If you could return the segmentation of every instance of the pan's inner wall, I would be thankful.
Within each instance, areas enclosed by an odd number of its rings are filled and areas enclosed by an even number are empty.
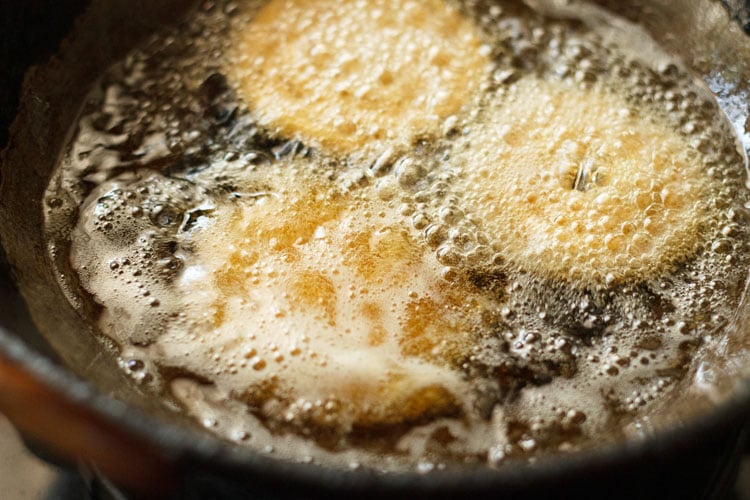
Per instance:
[[[5,148],[8,138],[8,131],[18,105],[23,77],[26,71],[31,65],[43,63],[55,52],[64,36],[71,30],[74,20],[80,13],[86,2],[82,0],[63,0],[59,1],[41,0],[32,0],[21,3],[3,2],[0,6],[0,61],[3,61],[4,69],[0,76],[0,150]]]
[[[195,2],[177,0],[156,2],[115,0],[91,2],[78,20],[73,34],[63,43],[61,52],[45,65],[30,70],[26,75],[21,103],[9,134],[8,146],[2,157],[2,183],[0,233],[8,262],[32,317],[43,337],[66,366],[107,393],[158,413],[164,413],[162,406],[147,399],[123,376],[112,368],[114,362],[71,305],[70,300],[60,288],[43,241],[44,226],[41,205],[49,179],[65,143],[71,125],[75,121],[91,80],[124,54],[141,39],[159,27],[175,21],[181,13]],[[56,3],[39,1],[22,4],[2,3],[0,19],[9,26],[2,48],[14,65],[24,62],[43,62],[45,50],[54,50],[66,26],[72,26],[76,14],[85,2],[71,1]],[[10,307],[2,321],[3,326],[29,339],[30,345],[43,345],[35,336],[37,332]],[[3,122],[13,119],[14,86],[2,86]],[[56,27],[48,31],[31,29],[21,36],[21,21],[34,18],[33,27],[48,17]],[[17,78],[26,68],[9,66],[8,78]]]

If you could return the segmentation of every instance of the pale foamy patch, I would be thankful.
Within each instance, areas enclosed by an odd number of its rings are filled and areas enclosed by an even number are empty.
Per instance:
[[[258,408],[270,419],[307,422],[336,427],[384,425],[458,413],[471,392],[455,367],[471,346],[471,331],[462,304],[452,297],[440,277],[440,266],[430,252],[413,237],[394,208],[378,200],[375,204],[368,193],[344,194],[312,184],[283,171],[272,177],[275,184],[269,195],[251,202],[218,207],[213,224],[194,235],[195,251],[175,287],[184,299],[186,319],[156,341],[161,364],[175,365],[215,381],[217,386]]]

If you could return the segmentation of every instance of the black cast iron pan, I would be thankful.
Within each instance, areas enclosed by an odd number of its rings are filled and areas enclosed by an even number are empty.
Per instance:
[[[90,5],[82,0],[50,1],[37,0],[14,5],[0,4],[3,51],[1,129],[16,115],[3,158],[0,194],[0,233],[4,249],[0,274],[0,409],[10,417],[28,440],[65,463],[81,462],[137,496],[186,498],[411,497],[622,497],[708,498],[721,493],[744,445],[745,426],[750,414],[750,384],[740,380],[732,396],[706,414],[642,441],[606,446],[593,451],[544,460],[532,466],[511,464],[495,471],[479,470],[421,475],[413,473],[383,476],[363,471],[341,471],[274,460],[221,441],[200,431],[193,422],[164,408],[144,394],[116,368],[112,353],[103,348],[60,290],[42,238],[42,200],[52,170],[90,83],[111,63],[158,26],[175,21],[191,2],[183,0],[93,0]],[[746,23],[746,14],[737,3],[730,17],[717,0],[598,2],[643,25],[662,45],[678,54],[701,76],[720,71],[732,84],[730,91],[747,105],[747,85],[750,80],[750,43],[733,17]],[[58,57],[28,73],[18,113],[11,104],[27,66],[54,52],[65,31],[86,4],[86,11]],[[733,345],[750,344],[750,304],[745,304],[737,319]]]

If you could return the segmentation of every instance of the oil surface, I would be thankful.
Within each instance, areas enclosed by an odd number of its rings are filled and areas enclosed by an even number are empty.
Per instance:
[[[162,30],[103,75],[92,89],[49,190],[47,218],[51,251],[69,259],[76,275],[62,278],[64,287],[80,281],[83,298],[101,307],[88,319],[119,348],[122,368],[156,396],[175,404],[223,438],[298,461],[387,470],[431,470],[459,464],[489,464],[572,451],[600,442],[636,438],[660,423],[660,410],[683,391],[704,351],[717,343],[738,305],[748,266],[745,164],[732,131],[708,90],[636,29],[601,14],[595,22],[543,13],[516,2],[373,0],[326,2],[274,0],[267,2],[204,2],[175,28]]]

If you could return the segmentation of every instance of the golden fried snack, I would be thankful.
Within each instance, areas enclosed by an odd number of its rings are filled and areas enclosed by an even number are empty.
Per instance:
[[[443,119],[460,111],[479,87],[488,58],[482,54],[479,33],[469,21],[442,0],[374,0],[352,1],[328,0],[272,0],[251,20],[236,28],[228,73],[261,122],[287,136],[293,136],[343,152],[388,141],[407,143],[418,133],[435,132]]]
[[[614,92],[601,89],[585,91],[549,81],[521,80],[488,109],[484,125],[475,128],[470,147],[461,150],[456,159],[462,163],[465,173],[462,183],[466,206],[480,217],[508,260],[525,270],[555,279],[566,279],[586,286],[647,277],[679,261],[695,251],[696,234],[703,214],[707,178],[703,172],[698,154],[679,133],[644,108],[639,111]]]
[[[216,380],[216,384],[262,410],[272,421],[299,422],[343,429],[377,427],[457,414],[468,391],[456,367],[464,360],[472,345],[468,296],[454,297],[440,278],[440,267],[433,254],[413,237],[395,209],[379,200],[374,191],[344,195],[310,180],[286,167],[267,173],[273,187],[253,201],[221,208],[212,227],[196,238],[196,265],[185,270],[180,286],[192,306],[187,317],[199,318],[193,332],[175,331],[159,339],[164,351],[190,369]],[[190,335],[200,339],[203,348],[184,357]]]

